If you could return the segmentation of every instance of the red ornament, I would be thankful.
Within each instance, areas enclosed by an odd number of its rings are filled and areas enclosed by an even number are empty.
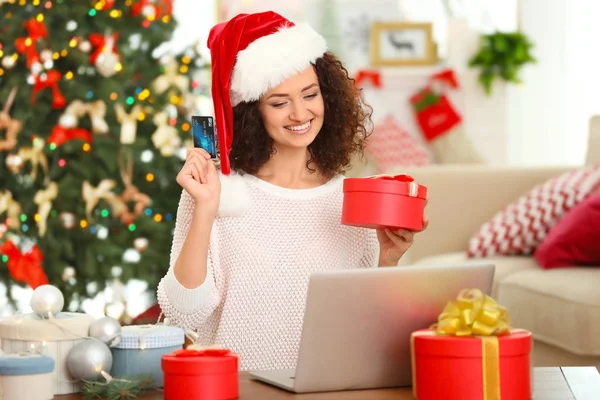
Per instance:
[[[118,33],[114,33],[111,35],[106,35],[95,33],[89,35],[89,41],[95,49],[90,56],[90,63],[95,66],[97,59],[101,53],[105,51],[117,53],[116,43],[117,43],[119,37]],[[111,48],[104,48],[108,46]]]
[[[6,255],[8,258],[7,266],[10,274],[15,281],[26,283],[33,289],[45,284],[49,283],[45,273],[41,264],[43,260],[43,255],[39,247],[34,244],[29,252],[24,253],[10,240],[6,240],[0,248],[0,253]]]
[[[93,137],[90,131],[82,128],[66,128],[60,125],[56,125],[52,130],[49,138],[48,139],[48,143],[53,143],[58,147],[65,143],[69,141],[78,139],[83,140],[88,143],[90,143],[93,141]]]
[[[32,92],[30,103],[35,106],[36,102],[37,94],[41,91],[47,88],[51,88],[53,97],[52,104],[52,108],[57,109],[63,108],[66,104],[66,100],[64,96],[61,92],[58,86],[58,83],[62,77],[59,71],[53,69],[45,73],[35,76],[35,81]]]
[[[99,9],[102,11],[108,10],[113,8],[115,3],[115,0],[104,0],[103,3],[102,7]]]
[[[131,7],[132,16],[136,17],[143,14],[145,8],[149,7],[154,10],[152,14],[156,20],[164,15],[172,15],[173,4],[173,0],[140,0]]]
[[[37,62],[39,62],[39,55],[37,51],[36,43],[40,38],[44,38],[48,36],[48,33],[44,23],[37,21],[34,17],[24,24],[29,34],[27,37],[16,38],[15,45],[17,52],[27,55],[26,56],[27,61],[26,64],[29,69]]]

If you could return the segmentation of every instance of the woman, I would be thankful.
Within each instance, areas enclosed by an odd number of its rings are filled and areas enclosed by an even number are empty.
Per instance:
[[[350,227],[341,224],[343,173],[354,153],[362,150],[367,133],[365,125],[370,115],[364,110],[361,96],[339,61],[327,51],[324,39],[307,26],[294,25],[277,14],[269,12],[239,16],[212,29],[209,39],[213,66],[213,98],[221,152],[221,176],[207,153],[199,148],[191,150],[177,180],[183,188],[174,235],[170,269],[158,287],[159,304],[171,323],[197,331],[202,345],[220,345],[240,353],[240,369],[289,369],[295,366],[300,337],[308,278],[313,271],[395,265],[411,245],[414,233],[404,230],[393,232]]]

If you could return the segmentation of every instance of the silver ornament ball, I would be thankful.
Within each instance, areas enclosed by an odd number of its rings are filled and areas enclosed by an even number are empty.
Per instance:
[[[101,341],[110,347],[118,345],[120,341],[121,327],[118,321],[113,318],[109,317],[104,317],[95,321],[90,325],[89,332],[89,336],[93,338],[97,339]]]
[[[76,380],[99,381],[102,377],[101,371],[109,373],[112,367],[113,361],[112,354],[108,346],[104,343],[96,339],[92,339],[84,340],[76,344],[69,352],[67,358],[67,366],[73,378]]]
[[[31,298],[30,305],[34,313],[44,318],[48,318],[50,314],[56,315],[62,311],[64,306],[64,298],[62,292],[57,287],[50,285],[41,285],[34,290]]]

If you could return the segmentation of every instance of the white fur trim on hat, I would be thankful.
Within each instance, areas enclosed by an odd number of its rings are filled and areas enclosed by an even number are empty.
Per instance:
[[[240,174],[232,173],[229,175],[220,174],[221,188],[220,202],[218,211],[218,215],[222,217],[232,217],[242,215],[248,208],[250,204],[250,197],[248,185],[245,180]]]
[[[231,102],[233,107],[242,102],[257,101],[261,95],[291,77],[302,72],[327,51],[326,40],[307,24],[299,24],[291,27],[283,27],[275,33],[256,39],[243,50],[238,53],[231,80]]]

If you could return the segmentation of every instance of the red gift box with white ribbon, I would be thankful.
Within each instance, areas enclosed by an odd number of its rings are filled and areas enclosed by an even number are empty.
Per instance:
[[[347,225],[378,229],[388,228],[393,229],[403,228],[417,231],[423,229],[424,210],[427,198],[427,187],[415,182],[413,177],[402,174],[393,176],[389,175],[379,175],[362,178],[345,178],[343,186],[344,195],[342,213],[342,224]]]

